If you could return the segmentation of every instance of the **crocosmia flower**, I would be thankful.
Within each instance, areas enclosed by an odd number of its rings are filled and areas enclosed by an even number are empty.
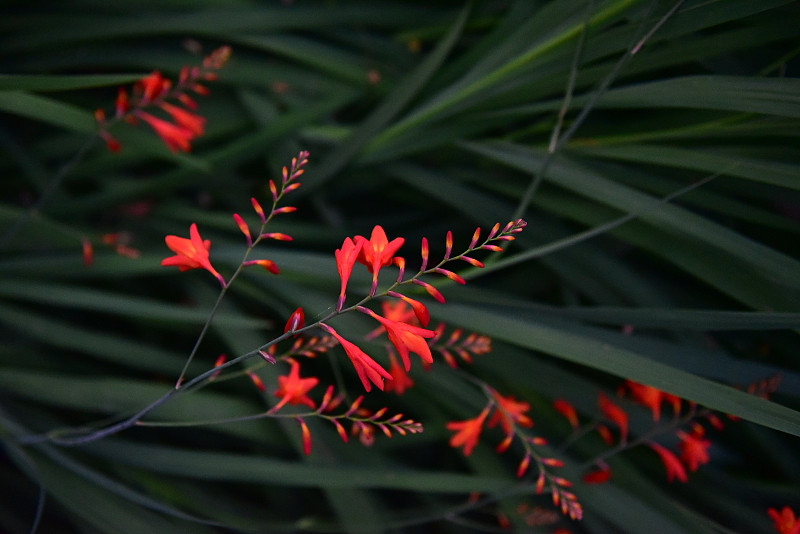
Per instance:
[[[685,469],[676,455],[664,447],[656,443],[649,443],[648,445],[659,455],[665,468],[668,482],[671,482],[675,479],[685,483],[688,479]]]
[[[450,422],[446,424],[446,429],[456,432],[451,438],[449,443],[451,447],[456,448],[462,446],[464,447],[463,452],[465,456],[469,456],[477,444],[484,423],[490,411],[491,406],[487,406],[478,417],[466,420]]]
[[[335,257],[341,281],[341,287],[339,299],[337,305],[337,311],[341,311],[346,297],[346,287],[354,265],[361,250],[363,245],[362,241],[353,242],[349,237],[344,240],[341,248],[335,251]]]
[[[303,404],[313,409],[317,408],[314,401],[306,394],[317,385],[319,381],[316,377],[301,378],[299,374],[300,366],[298,362],[290,360],[291,368],[289,375],[278,377],[279,388],[274,394],[274,396],[281,399],[277,405],[270,411],[276,411],[287,403],[291,405]]]
[[[191,148],[190,142],[197,136],[192,131],[180,125],[177,125],[154,116],[146,112],[140,111],[135,115],[148,123],[171,151],[176,152],[180,151],[189,152]]]
[[[395,254],[404,243],[404,238],[398,237],[389,242],[382,226],[376,225],[373,230],[369,240],[361,236],[356,236],[355,241],[364,243],[358,256],[358,262],[364,264],[373,275],[373,283],[371,291],[372,296],[376,292],[378,273],[381,267],[391,265],[394,259]]]
[[[681,451],[681,459],[688,469],[693,472],[697,470],[699,466],[709,462],[708,448],[711,446],[711,442],[694,433],[689,434],[682,431],[678,431],[678,436],[681,440],[679,447]]]
[[[775,530],[780,534],[800,534],[800,518],[795,517],[794,511],[788,506],[784,506],[780,513],[776,509],[772,508],[768,509],[769,516],[773,519]]]
[[[400,322],[390,320],[380,316],[368,309],[359,306],[358,310],[366,313],[381,323],[386,330],[389,340],[395,348],[402,359],[406,372],[410,369],[409,351],[419,355],[423,362],[429,364],[433,361],[429,346],[425,339],[435,337],[435,332],[430,330]]]
[[[369,392],[371,388],[370,382],[374,383],[379,389],[384,390],[384,379],[393,380],[392,375],[354,344],[340,336],[334,329],[324,323],[320,323],[320,327],[337,339],[350,359],[366,391]]]
[[[201,239],[196,224],[192,223],[190,230],[190,239],[183,238],[173,235],[169,235],[165,237],[166,244],[176,255],[162,259],[161,266],[176,266],[182,271],[201,268],[207,270],[217,278],[224,287],[225,285],[224,278],[214,269],[210,262],[209,257],[210,241]]]

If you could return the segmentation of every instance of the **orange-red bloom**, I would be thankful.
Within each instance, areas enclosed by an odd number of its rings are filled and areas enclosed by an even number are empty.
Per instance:
[[[565,417],[573,428],[577,428],[579,426],[579,422],[577,414],[575,408],[567,401],[562,399],[558,399],[553,402],[553,406],[555,410]]]
[[[198,115],[185,110],[184,109],[165,102],[163,102],[159,106],[170,115],[176,124],[190,131],[196,136],[200,136],[204,134],[204,127],[206,119]]]
[[[626,385],[630,392],[632,398],[641,404],[650,409],[653,415],[653,420],[656,421],[660,420],[661,405],[663,398],[663,392],[654,387],[637,383],[627,379]]]
[[[153,71],[152,73],[144,78],[137,84],[142,93],[141,96],[141,104],[147,104],[160,97],[169,90],[171,83],[168,79],[164,78],[159,71]]]
[[[335,251],[335,256],[338,270],[341,280],[341,287],[339,299],[337,305],[337,311],[341,311],[344,304],[346,287],[354,265],[358,257],[363,246],[363,241],[357,239],[355,243],[349,237],[344,240],[341,248]]]
[[[393,291],[388,291],[388,295],[399,299],[409,305],[410,305],[413,310],[414,315],[422,327],[427,327],[430,321],[430,316],[426,306],[422,303],[414,299]],[[408,320],[404,320],[401,322],[409,322]]]
[[[358,310],[370,315],[381,323],[387,331],[388,338],[399,354],[403,362],[406,371],[410,370],[410,366],[409,351],[417,354],[426,363],[432,363],[433,359],[428,345],[424,338],[431,338],[435,336],[434,331],[387,319],[378,315],[369,309],[359,306]]]
[[[501,396],[498,392],[493,390],[491,393],[498,405],[488,423],[488,427],[494,427],[499,421],[505,434],[508,435],[512,434],[514,424],[526,427],[533,427],[533,421],[524,413],[530,411],[530,403],[517,401],[511,396],[505,397]]]
[[[478,417],[466,420],[450,422],[446,424],[446,429],[456,432],[451,438],[449,443],[451,447],[456,448],[462,446],[464,447],[463,452],[465,456],[469,456],[477,444],[482,428],[483,424],[489,413],[491,406],[487,406]]]
[[[392,391],[399,395],[403,394],[405,390],[413,386],[414,383],[405,370],[400,364],[394,354],[390,354],[390,367],[389,372],[392,376],[393,380],[385,384],[385,391]]]
[[[627,439],[628,429],[628,418],[627,413],[614,403],[602,392],[600,392],[598,398],[599,408],[604,417],[613,422],[619,427],[621,436],[619,440],[624,441]]]
[[[413,310],[403,301],[395,301],[385,300],[381,302],[382,314],[386,319],[406,323],[413,324],[416,317]],[[367,335],[365,339],[372,339],[385,332],[385,328],[381,325],[376,328]]]
[[[774,521],[775,530],[780,534],[800,534],[800,517],[795,517],[794,511],[788,506],[784,506],[780,513],[775,508],[770,508],[766,511]]]
[[[274,394],[274,396],[281,399],[270,411],[275,412],[287,403],[291,405],[303,404],[313,409],[317,408],[314,401],[306,394],[317,385],[319,381],[316,377],[306,378],[300,378],[299,372],[300,366],[298,362],[290,359],[291,369],[289,375],[278,377],[279,388]]]
[[[196,224],[192,223],[190,230],[190,239],[183,238],[173,235],[169,235],[165,237],[166,245],[177,255],[166,258],[161,262],[161,266],[176,266],[182,271],[200,268],[205,269],[215,276],[224,287],[226,285],[224,279],[211,265],[209,258],[210,240],[202,240],[199,234]]]
[[[371,389],[370,381],[376,385],[379,389],[384,390],[384,379],[392,380],[392,376],[368,355],[354,344],[343,338],[332,328],[324,323],[320,323],[320,327],[324,329],[339,341],[352,363],[367,392]]]
[[[682,431],[678,431],[678,436],[681,440],[679,446],[681,450],[681,459],[688,469],[693,472],[697,470],[699,466],[708,463],[709,457],[707,449],[711,446],[711,442],[694,433],[688,434]]]
[[[672,482],[676,478],[681,482],[687,482],[688,478],[684,467],[679,460],[676,455],[664,447],[656,443],[647,443],[660,457],[665,468],[668,482]]]
[[[367,266],[369,272],[373,274],[373,283],[370,294],[374,296],[377,286],[378,273],[381,267],[390,265],[394,259],[394,255],[404,243],[404,238],[398,237],[389,242],[382,226],[376,225],[373,229],[369,240],[361,236],[356,236],[355,241],[364,243],[358,256],[358,262]]]
[[[147,122],[172,152],[177,152],[181,150],[185,152],[189,152],[191,148],[190,141],[196,137],[192,131],[182,126],[174,124],[154,116],[144,111],[137,111],[136,116]]]

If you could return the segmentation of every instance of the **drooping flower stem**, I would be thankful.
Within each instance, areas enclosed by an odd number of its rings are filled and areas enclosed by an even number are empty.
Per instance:
[[[265,238],[284,240],[291,238],[282,234],[265,234],[264,231],[266,227],[276,214],[294,211],[292,207],[277,208],[285,194],[297,188],[299,184],[293,181],[304,172],[302,168],[307,162],[308,152],[302,151],[298,157],[293,159],[290,171],[283,168],[283,179],[279,188],[270,180],[270,187],[272,194],[272,205],[269,215],[265,216],[264,212],[260,205],[255,199],[251,200],[253,207],[260,219],[261,225],[256,238],[252,239],[250,232],[243,220],[238,214],[234,214],[234,219],[247,239],[247,247],[239,264],[234,272],[227,281],[222,280],[222,288],[212,309],[193,347],[175,384],[175,390],[180,388],[188,368],[193,360],[224,297],[229,287],[236,279],[244,267],[255,264],[260,264],[277,275],[277,267],[268,260],[258,260],[254,262],[247,262],[253,249]]]

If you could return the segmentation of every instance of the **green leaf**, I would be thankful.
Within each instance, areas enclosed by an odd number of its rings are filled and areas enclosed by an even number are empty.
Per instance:
[[[144,77],[146,73],[141,74],[119,74],[85,75],[22,75],[0,74],[0,91],[58,91],[122,85],[135,82]]]
[[[570,331],[567,327],[559,328],[522,320],[516,317],[462,305],[450,305],[447,310],[451,320],[466,328],[482,332],[494,338],[569,361],[648,385],[710,408],[800,437],[800,412],[666,365],[633,351],[619,348],[597,339]]]
[[[86,134],[95,134],[97,130],[97,125],[91,114],[74,106],[49,98],[21,91],[7,91],[0,91],[0,110],[21,116],[41,121],[76,132]]]

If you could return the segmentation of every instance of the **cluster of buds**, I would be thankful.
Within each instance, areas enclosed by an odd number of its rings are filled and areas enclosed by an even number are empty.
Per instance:
[[[677,480],[684,483],[688,481],[688,473],[697,471],[700,466],[709,462],[709,449],[713,443],[705,437],[707,430],[703,423],[719,431],[724,426],[720,416],[709,409],[705,409],[651,386],[627,380],[619,389],[617,397],[624,397],[650,410],[654,424],[661,420],[663,403],[670,406],[673,413],[673,421],[662,429],[657,429],[644,437],[633,439],[629,438],[628,414],[619,403],[614,401],[601,391],[598,396],[598,410],[603,420],[612,423],[618,430],[619,440],[605,423],[594,421],[581,430],[578,416],[573,406],[562,398],[553,402],[554,409],[565,417],[572,427],[575,437],[593,429],[610,448],[609,456],[639,445],[645,445],[656,453],[664,466],[668,483]],[[610,479],[612,472],[604,460],[609,455],[602,455],[595,460],[595,469],[585,474],[582,480],[587,483],[604,483]],[[747,389],[750,393],[764,397],[777,389],[778,377],[773,377],[750,385]],[[677,453],[653,439],[654,435],[674,433],[678,440]]]
[[[195,113],[197,104],[190,94],[205,95],[209,92],[203,82],[213,81],[217,79],[216,71],[222,68],[231,55],[231,48],[223,45],[204,58],[201,66],[183,67],[175,84],[156,70],[136,83],[130,93],[124,88],[119,87],[115,107],[114,121],[124,121],[134,125],[140,120],[146,122],[156,133],[172,152],[182,151],[187,152],[191,149],[191,141],[204,134],[205,118]],[[120,143],[107,131],[113,122],[107,119],[104,110],[98,108],[94,114],[99,127],[99,134],[112,152],[120,151]],[[147,110],[152,108],[160,108],[171,120],[155,116]]]
[[[251,197],[251,204],[260,221],[260,228],[254,239],[249,226],[239,214],[234,213],[233,218],[237,226],[246,239],[247,247],[244,260],[228,281],[213,267],[209,259],[210,241],[202,239],[195,223],[190,226],[190,238],[188,239],[173,235],[166,236],[165,243],[176,254],[161,261],[161,266],[176,266],[182,271],[193,269],[204,269],[216,277],[224,289],[236,278],[243,267],[252,266],[259,266],[274,274],[279,274],[279,268],[272,260],[264,259],[248,260],[247,258],[255,247],[263,240],[292,241],[291,236],[281,233],[264,232],[266,225],[277,215],[297,211],[293,206],[277,207],[284,195],[300,186],[296,179],[304,173],[303,167],[308,161],[308,152],[302,151],[292,161],[290,169],[283,167],[283,178],[279,187],[270,179],[269,184],[272,197],[272,205],[268,216],[257,199]]]
[[[517,467],[517,477],[521,478],[531,471],[531,463],[535,464],[538,472],[535,484],[536,494],[542,494],[547,487],[552,496],[553,504],[572,519],[580,519],[584,511],[575,494],[568,489],[573,485],[570,481],[552,473],[553,469],[563,467],[563,461],[548,454],[544,449],[548,442],[542,437],[529,434],[527,429],[533,426],[533,422],[527,413],[530,409],[530,403],[516,400],[513,396],[504,396],[484,383],[483,388],[489,402],[478,416],[462,421],[454,421],[446,424],[446,428],[454,433],[450,440],[450,445],[455,448],[463,447],[464,456],[469,456],[477,445],[484,427],[491,428],[499,424],[505,437],[496,448],[497,453],[505,453],[516,439],[522,446],[524,451],[523,456]]]

